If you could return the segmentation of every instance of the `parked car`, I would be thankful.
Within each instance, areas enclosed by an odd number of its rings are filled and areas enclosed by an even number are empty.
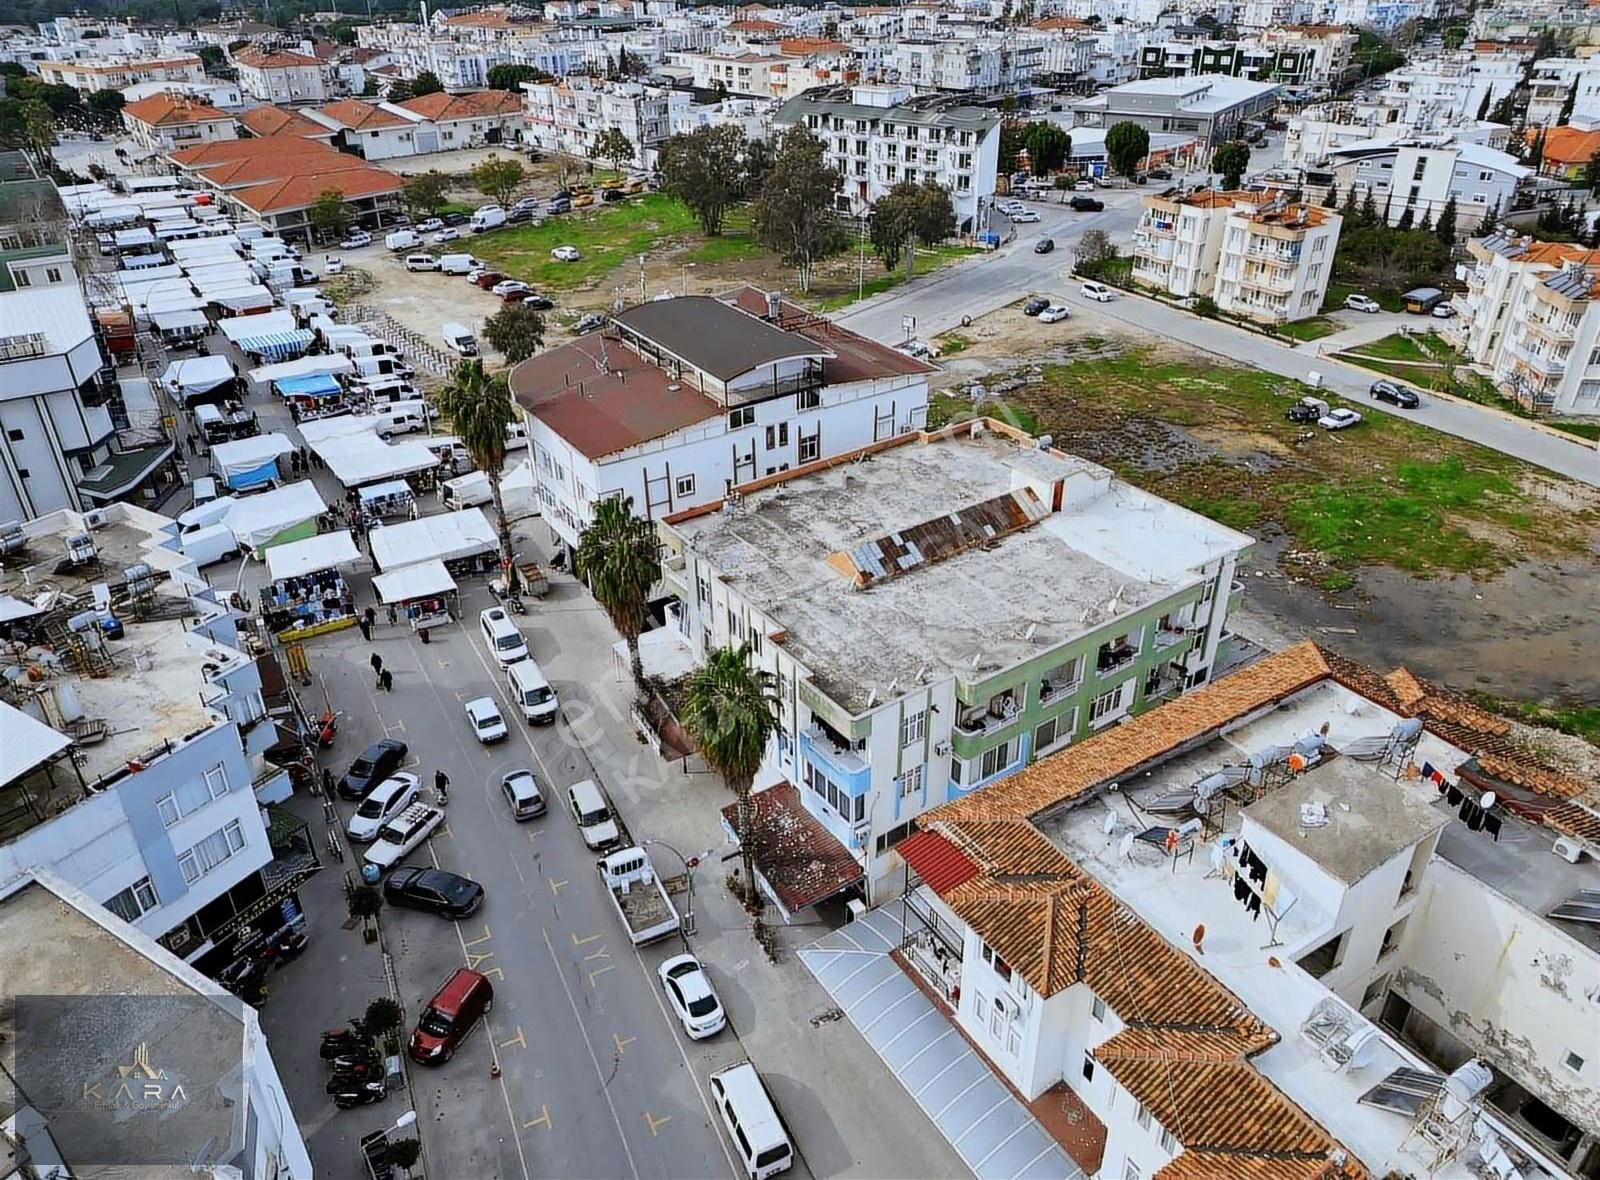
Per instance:
[[[1374,298],[1354,292],[1346,297],[1343,306],[1347,309],[1365,313],[1377,313],[1382,310],[1381,306]]]
[[[1142,186],[1147,184],[1149,178],[1147,173],[1141,172],[1136,172],[1132,178],[1132,184]]]
[[[1173,179],[1173,174],[1170,169],[1162,168],[1153,168],[1147,174],[1150,179],[1166,181]]]
[[[1026,207],[1018,200],[1011,198],[1005,198],[997,201],[994,206],[997,210],[1010,216],[1014,216],[1025,211]]]
[[[1378,380],[1371,385],[1369,393],[1374,400],[1387,402],[1401,408],[1413,409],[1420,407],[1420,396],[1412,389],[1399,383],[1387,380]]]
[[[324,275],[331,276],[343,274],[345,268],[343,260],[336,256],[330,256],[324,264],[323,269]]]
[[[1079,192],[1093,192],[1097,186],[1092,179],[1085,178],[1077,181],[1073,187],[1074,191]]]
[[[1327,414],[1318,419],[1318,425],[1329,431],[1336,431],[1346,429],[1360,423],[1364,418],[1357,410],[1340,407],[1332,410]]]
[[[405,266],[408,271],[438,271],[440,267],[437,258],[430,254],[414,254],[406,257]]]
[[[1080,293],[1083,298],[1097,302],[1108,303],[1114,300],[1115,296],[1111,290],[1103,284],[1093,281],[1085,281],[1080,288]]]
[[[409,1040],[408,1051],[413,1060],[421,1064],[435,1064],[448,1061],[466,1038],[492,1008],[493,988],[486,976],[467,968],[457,968],[443,983],[424,1009]]]
[[[584,315],[574,324],[573,332],[578,335],[584,335],[603,328],[607,322],[608,318],[604,313],[595,312]]]
[[[393,774],[403,762],[408,752],[407,744],[396,739],[383,739],[370,746],[354,760],[337,784],[337,793],[343,798],[353,800],[364,799],[375,787]]]
[[[1030,317],[1037,316],[1050,307],[1050,301],[1043,297],[1033,297],[1026,301],[1022,308],[1023,314]]]
[[[1034,252],[1041,255],[1051,253],[1055,248],[1055,244],[1052,238],[1044,238],[1035,243]]]
[[[1009,215],[1014,224],[1030,224],[1040,222],[1040,216],[1037,212],[1029,210],[1023,210]]]
[[[462,235],[458,229],[448,226],[428,236],[428,240],[431,244],[439,245],[460,239]]]
[[[896,346],[896,350],[916,359],[930,359],[935,353],[928,343],[920,339],[913,339]]]
[[[580,260],[582,254],[578,248],[570,245],[563,245],[552,249],[551,256],[554,260],[565,262],[575,262]]]
[[[602,189],[600,194],[602,202],[610,203],[622,200],[626,195],[621,188],[615,187],[606,187]]]
[[[384,898],[389,904],[435,914],[443,918],[456,919],[468,917],[479,909],[485,897],[485,891],[479,883],[456,873],[436,869],[407,866],[396,869],[385,880],[383,886]]]
[[[503,740],[508,737],[509,731],[503,716],[493,698],[486,696],[466,701],[465,712],[477,738],[483,744],[489,744]]]
[[[1072,197],[1068,204],[1074,211],[1085,212],[1099,212],[1104,210],[1104,202],[1096,198],[1081,196]]]
[[[519,768],[503,774],[501,782],[502,792],[516,820],[521,821],[543,815],[546,810],[546,804],[531,769]]]
[[[524,209],[532,211],[537,210],[543,203],[537,196],[526,196],[517,200],[511,207],[512,211]]]
[[[531,289],[526,289],[506,297],[506,302],[518,302],[526,304],[533,309],[543,311],[553,309],[555,305],[551,299],[538,293]]]
[[[571,199],[567,197],[553,197],[546,206],[546,213],[550,215],[556,215],[570,213],[573,207]]]
[[[514,208],[506,214],[506,224],[520,224],[535,220],[535,210],[526,208]]]
[[[1314,423],[1329,412],[1329,405],[1320,398],[1304,396],[1287,408],[1285,416],[1291,422],[1305,424]]]
[[[528,284],[519,280],[511,279],[503,279],[489,287],[490,293],[497,296],[503,297],[514,291],[520,292],[528,290]]]
[[[351,841],[366,842],[376,839],[380,830],[392,819],[418,800],[420,789],[418,776],[408,773],[397,773],[379,783],[361,803],[347,825],[347,834]]]
[[[458,227],[467,224],[470,217],[466,214],[458,212],[452,212],[441,217],[444,227]]]
[[[1430,314],[1433,318],[1444,319],[1449,319],[1454,318],[1457,314],[1456,308],[1450,303],[1447,302],[1439,304],[1433,308]]]
[[[445,222],[437,217],[429,217],[415,227],[416,231],[423,234],[435,232],[444,228]]]
[[[391,869],[418,847],[443,823],[444,813],[441,808],[421,803],[415,803],[382,828],[364,855],[363,862],[374,866],[381,872]]]
[[[486,290],[491,290],[497,284],[503,282],[506,278],[503,272],[491,269],[484,269],[469,274],[468,279],[475,285]]]
[[[726,1015],[702,965],[692,954],[682,954],[668,959],[659,966],[658,975],[669,1002],[688,1036],[696,1040],[712,1036],[726,1026]]]
[[[1056,323],[1070,318],[1070,311],[1065,305],[1055,304],[1048,307],[1037,316],[1040,323]]]
[[[358,249],[371,245],[374,239],[372,235],[365,231],[358,230],[349,234],[340,244],[340,249]]]

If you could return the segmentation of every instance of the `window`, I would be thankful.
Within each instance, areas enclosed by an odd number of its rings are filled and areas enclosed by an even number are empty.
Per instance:
[[[1012,977],[1012,970],[999,954],[994,951],[986,942],[982,947],[982,955],[983,961],[991,966],[995,972],[1002,980],[1009,982]]]
[[[1360,1009],[1364,1010],[1384,996],[1390,980],[1390,975],[1384,974],[1374,981],[1364,991],[1360,1004]]]
[[[1059,718],[1050,718],[1036,727],[1034,735],[1034,749],[1035,753],[1042,751],[1053,745],[1056,741]]]
[[[911,825],[908,821],[892,828],[878,836],[876,840],[876,853],[881,855],[907,837],[911,831]]]
[[[679,497],[691,497],[695,494],[696,486],[696,478],[694,474],[675,477],[675,494]]]
[[[742,631],[741,622],[738,615],[733,607],[729,606],[727,610],[727,630],[731,639],[738,639],[742,637]]]
[[[804,390],[797,394],[797,410],[804,411],[818,408],[821,403],[821,395],[819,390]]]
[[[30,287],[32,284],[31,277],[27,271],[19,269],[14,272],[15,283],[19,287]]]
[[[135,922],[145,913],[158,907],[159,901],[150,879],[146,876],[120,892],[105,903],[106,908],[128,922]]]
[[[1570,1071],[1577,1073],[1581,1073],[1585,1064],[1585,1059],[1580,1055],[1569,1050],[1565,1052],[1563,1059],[1563,1066]]]
[[[902,748],[922,741],[924,737],[927,713],[925,709],[913,712],[909,712],[902,716],[900,726],[900,744]]]
[[[896,778],[900,799],[920,798],[922,790],[923,778],[923,767],[919,765],[908,770]]]
[[[1152,1118],[1149,1110],[1142,1102],[1137,1105],[1135,1120],[1142,1129],[1149,1130],[1152,1123]]]
[[[970,760],[964,764],[967,774],[972,774],[975,768],[977,773],[974,782],[991,777],[1010,765],[1016,759],[1019,741],[1017,738],[1011,738],[986,751],[977,759]]]
[[[745,406],[730,411],[728,418],[729,429],[740,429],[754,425],[754,406]]]
[[[1095,698],[1091,704],[1091,724],[1100,722],[1113,714],[1120,708],[1123,691],[1123,685],[1118,687]]]
[[[51,267],[46,270],[47,283],[58,283],[62,281],[62,275],[59,268]]]
[[[1097,996],[1092,999],[1091,1006],[1091,1013],[1093,1018],[1100,1023],[1104,1023],[1107,1012],[1107,1006],[1104,1000]]]
[[[1095,1062],[1088,1052],[1085,1052],[1081,1068],[1081,1075],[1084,1081],[1093,1082],[1095,1074]]]
[[[1162,1149],[1170,1154],[1174,1152],[1177,1142],[1175,1137],[1169,1130],[1162,1128],[1160,1134],[1159,1141]]]
[[[808,437],[802,435],[798,442],[798,461],[803,464],[816,461],[820,456],[820,429]]]
[[[228,785],[225,767],[220,763],[205,772],[204,779],[211,799],[219,799],[228,792]]]
[[[1131,1160],[1125,1159],[1122,1180],[1143,1180],[1143,1175],[1139,1167]]]
[[[710,592],[709,581],[707,577],[702,575],[697,578],[697,594],[699,602],[703,605],[708,604],[710,600]]]
[[[987,1002],[983,996],[979,995],[975,995],[974,1006],[974,1011],[977,1021],[980,1026],[986,1023],[988,1006]]]
[[[10,441],[17,442],[23,441],[25,437],[23,429],[8,429],[8,437]]]
[[[178,856],[178,863],[186,882],[193,884],[244,847],[245,842],[239,822],[235,820]]]

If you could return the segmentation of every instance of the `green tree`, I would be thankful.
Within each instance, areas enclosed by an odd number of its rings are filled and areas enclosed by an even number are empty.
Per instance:
[[[1457,204],[1455,198],[1451,195],[1441,209],[1438,220],[1434,227],[1433,231],[1442,243],[1448,246],[1454,245],[1457,229]]]
[[[505,304],[484,322],[484,336],[495,349],[504,355],[509,363],[515,364],[535,354],[545,343],[547,324],[543,314],[525,302]]]
[[[741,129],[731,124],[713,127],[700,127],[690,133],[673,135],[661,148],[658,161],[663,191],[683,202],[695,216],[705,234],[713,237],[721,234],[727,211],[739,194],[743,180],[744,157],[749,146]]]
[[[38,100],[25,100],[19,105],[20,124],[18,145],[30,154],[40,176],[50,176],[52,162],[51,149],[57,130],[56,118],[48,106]]]
[[[1443,31],[1442,38],[1444,46],[1447,51],[1454,52],[1463,44],[1467,31],[1465,26],[1457,24],[1448,27]]]
[[[380,1038],[398,1029],[405,1015],[398,1002],[387,996],[378,996],[368,1003],[361,1022],[362,1031],[369,1037]]]
[[[501,205],[511,204],[518,188],[525,180],[526,170],[518,159],[492,154],[472,170],[470,175],[474,185],[478,190]]]
[[[638,641],[648,621],[649,597],[653,586],[660,577],[660,541],[653,523],[635,514],[632,497],[612,496],[597,503],[592,523],[582,531],[574,558],[574,572],[588,587],[626,642],[635,686],[640,687],[644,680]]]
[[[1513,126],[1517,120],[1517,91],[1513,89],[1503,96],[1495,105],[1489,116],[1489,121]]]
[[[1083,234],[1074,250],[1075,270],[1080,274],[1090,277],[1099,277],[1102,273],[1106,263],[1115,260],[1118,256],[1117,248],[1105,231],[1098,229],[1090,229]]]
[[[1009,176],[1018,170],[1020,153],[1025,148],[1029,124],[1018,122],[1014,120],[1007,120],[1002,123],[999,147],[998,169],[1001,176]]]
[[[1364,194],[1359,215],[1360,225],[1369,227],[1377,225],[1379,221],[1379,216],[1372,190],[1369,186]]]
[[[1482,122],[1488,119],[1493,95],[1492,88],[1488,88],[1485,92],[1479,106],[1476,116],[1477,122]]]
[[[382,896],[377,887],[366,884],[353,884],[346,887],[347,910],[352,920],[361,922],[365,941],[372,942],[375,934],[371,925],[381,911],[383,903]]]
[[[925,180],[919,189],[914,228],[917,237],[925,247],[932,248],[944,242],[956,233],[956,222],[950,190],[936,181]]]
[[[775,156],[772,143],[767,139],[750,139],[746,145],[743,162],[743,173],[740,185],[740,194],[749,200],[759,193],[760,189],[772,167]]]
[[[1408,204],[1403,210],[1396,224],[1396,228],[1403,231],[1412,229],[1414,221],[1414,208]]]
[[[327,28],[327,36],[340,45],[351,46],[356,44],[356,22],[344,19],[333,21]]]
[[[1344,223],[1343,228],[1347,230],[1354,227],[1358,217],[1358,212],[1356,192],[1356,186],[1353,181],[1351,187],[1347,190],[1341,212]]]
[[[387,1161],[404,1170],[409,1176],[411,1168],[419,1161],[422,1147],[420,1139],[413,1137],[388,1140],[385,1146]]]
[[[85,101],[85,105],[92,111],[102,116],[109,117],[118,114],[126,104],[126,97],[117,89],[103,89],[91,93]]]
[[[1108,161],[1116,171],[1125,177],[1132,177],[1149,152],[1149,134],[1143,127],[1135,123],[1125,121],[1113,125],[1106,134],[1105,149]]]
[[[440,78],[432,71],[425,70],[420,72],[412,82],[412,97],[420,97],[431,94],[443,92],[445,88]]]
[[[814,263],[841,247],[843,239],[832,209],[843,178],[840,172],[828,165],[823,142],[804,127],[795,127],[783,135],[771,170],[752,209],[752,224],[758,241],[778,254],[785,265],[798,269],[802,291],[809,292]]]
[[[394,103],[404,102],[417,96],[415,89],[415,84],[412,80],[400,78],[390,82],[385,96],[387,101]]]
[[[754,829],[753,782],[776,724],[774,679],[771,674],[753,667],[748,644],[736,648],[722,647],[708,653],[704,663],[687,678],[683,704],[683,724],[707,764],[721,776],[736,796],[736,834],[740,842],[747,904],[758,911],[762,903],[755,882],[756,833]]]
[[[619,169],[633,161],[635,154],[634,144],[619,127],[607,127],[595,140],[589,153],[593,159],[609,161],[613,168]]]
[[[1332,181],[1329,186],[1322,202],[1322,207],[1332,209],[1337,208],[1339,203],[1337,181]]]
[[[402,202],[413,217],[428,217],[436,213],[446,202],[446,196],[451,184],[450,178],[434,169],[408,178],[404,181],[402,191]]]
[[[1214,151],[1211,166],[1212,170],[1221,174],[1222,187],[1226,190],[1234,190],[1238,188],[1249,163],[1250,149],[1244,141],[1232,140],[1218,145]]]
[[[487,476],[494,508],[501,561],[508,589],[517,589],[518,581],[514,564],[510,525],[505,511],[501,488],[502,471],[506,456],[507,428],[522,420],[522,412],[512,398],[505,377],[488,375],[480,358],[458,363],[450,381],[436,394],[439,411],[451,421],[452,427],[476,465]]]
[[[535,67],[528,65],[505,63],[490,68],[487,75],[487,87],[494,90],[518,91],[523,82],[543,82],[551,80],[551,76]]]
[[[885,270],[892,272],[902,259],[914,253],[912,238],[914,233],[915,211],[919,198],[917,185],[907,180],[898,183],[875,202],[868,216],[869,235],[875,254],[883,263]]]
[[[1043,177],[1062,168],[1070,154],[1072,140],[1070,135],[1057,124],[1047,121],[1037,121],[1027,124],[1024,139],[1029,155],[1032,174],[1037,177]]]
[[[321,240],[337,240],[343,238],[351,224],[351,215],[342,190],[336,187],[329,187],[321,192],[308,211],[308,221],[317,238]]]
[[[1546,137],[1545,127],[1540,126],[1532,137],[1526,141],[1526,146],[1521,161],[1525,166],[1534,169],[1536,173],[1541,170],[1544,156]]]

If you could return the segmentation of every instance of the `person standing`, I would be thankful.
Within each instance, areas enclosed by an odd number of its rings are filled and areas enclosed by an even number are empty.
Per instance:
[[[368,606],[364,612],[364,617],[369,626],[373,626],[376,621],[376,611],[372,606]]]
[[[387,606],[387,620],[389,625],[393,626],[397,624],[398,620],[396,605],[390,602]]]
[[[375,676],[375,682],[382,677],[383,669],[383,659],[377,652],[373,652],[370,658],[369,662]]]
[[[442,768],[436,770],[435,779],[435,790],[440,804],[448,801],[449,777]]]
[[[365,641],[371,642],[372,638],[371,629],[372,631],[371,623],[367,621],[364,617],[358,618],[358,627]],[[380,658],[374,655],[374,660]]]
[[[392,693],[393,676],[391,671],[385,668],[379,674],[379,686],[386,692]]]

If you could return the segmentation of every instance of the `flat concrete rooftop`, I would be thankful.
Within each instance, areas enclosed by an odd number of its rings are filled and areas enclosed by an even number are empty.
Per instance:
[[[913,441],[744,494],[735,507],[678,522],[674,527],[735,591],[787,632],[784,648],[812,672],[816,686],[853,713],[864,709],[874,689],[881,700],[894,682],[908,687],[922,675],[980,678],[1035,656],[1162,600],[1200,581],[1199,566],[1250,545],[1249,538],[1114,479],[1108,470],[1076,457],[1046,452],[990,432],[929,442]],[[1066,480],[1065,507],[1026,527],[858,589],[828,558],[1024,488]]]

